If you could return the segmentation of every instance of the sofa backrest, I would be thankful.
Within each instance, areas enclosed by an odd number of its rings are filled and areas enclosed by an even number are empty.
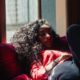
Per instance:
[[[21,74],[21,70],[20,66],[17,61],[16,54],[15,50],[13,46],[9,44],[0,44],[0,78],[1,78],[3,79],[2,80],[6,79],[4,80],[9,80],[13,77],[17,76],[17,75]],[[1,80],[1,79],[0,79],[0,80]]]

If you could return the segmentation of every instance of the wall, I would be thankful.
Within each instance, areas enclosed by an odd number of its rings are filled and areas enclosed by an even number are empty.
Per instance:
[[[55,6],[56,8],[55,4],[55,0],[43,0],[41,1],[41,5],[42,9],[41,7],[42,11],[41,10],[42,14],[42,18],[47,19],[51,25],[52,25],[54,30],[56,30],[56,12],[55,8],[56,10]]]
[[[42,0],[41,4],[42,2],[42,9],[41,7],[42,11],[42,17],[48,20],[49,22],[53,27],[53,28],[57,33],[58,34],[61,36],[67,35],[66,34],[67,21],[66,14],[66,0],[49,0],[51,1],[47,0]]]
[[[66,35],[67,25],[67,15],[66,4],[66,0],[56,0],[56,30],[59,35],[62,36]]]

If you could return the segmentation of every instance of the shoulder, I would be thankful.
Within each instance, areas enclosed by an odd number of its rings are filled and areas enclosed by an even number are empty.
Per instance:
[[[60,40],[65,43],[68,43],[67,38],[66,36],[62,36],[61,38],[60,36]]]

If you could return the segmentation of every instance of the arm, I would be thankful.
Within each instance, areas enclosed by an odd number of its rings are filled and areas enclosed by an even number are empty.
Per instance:
[[[32,65],[31,70],[31,74],[32,78],[34,78],[36,80],[37,78],[39,78],[37,79],[42,78],[43,80],[44,76],[46,76],[45,73],[50,74],[51,70],[62,60],[68,59],[70,56],[71,58],[70,54],[69,54],[65,52],[55,51],[50,50],[48,51],[43,52],[43,63],[39,62],[34,62]],[[53,57],[56,57],[55,61],[53,58]],[[57,55],[58,57],[55,56],[55,53]],[[64,53],[64,54],[63,55],[63,53]],[[58,55],[59,55],[60,56],[58,56]],[[52,62],[52,60],[53,60],[53,61]]]
[[[63,54],[53,61],[48,65],[44,68],[46,68],[46,73],[49,74],[50,74],[53,68],[61,61],[63,62],[73,56],[71,55],[73,54],[68,54],[67,52],[63,52],[65,53]]]
[[[46,72],[45,67],[40,63],[42,62],[38,63],[40,62],[34,62],[32,65],[30,73],[31,73],[31,77],[35,80],[44,80],[42,79],[46,80],[47,76],[48,75],[45,75]]]
[[[61,56],[59,57],[55,60],[50,63],[50,64],[45,67],[46,69],[46,73],[49,74],[50,74],[52,70],[60,61]]]

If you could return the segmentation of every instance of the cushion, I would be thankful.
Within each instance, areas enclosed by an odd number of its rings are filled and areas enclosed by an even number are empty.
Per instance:
[[[2,79],[5,80],[3,79],[8,80],[11,78],[16,76],[20,74],[20,67],[17,61],[16,54],[15,50],[13,46],[9,44],[0,44],[0,77],[4,78]],[[1,80],[1,79],[0,78],[0,80]]]

